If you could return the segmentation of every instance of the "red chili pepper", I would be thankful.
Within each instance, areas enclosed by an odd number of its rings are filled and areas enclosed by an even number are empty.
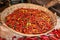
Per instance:
[[[60,33],[60,29],[56,30],[59,32],[57,33]]]
[[[49,36],[50,40],[59,40],[59,39],[52,35]]]
[[[24,39],[26,40],[40,40],[36,37],[28,37],[26,38]]]
[[[1,38],[0,36],[0,40],[4,40]]]
[[[58,30],[59,29],[53,31],[53,32],[56,37],[60,39],[60,34]]]
[[[21,37],[16,40],[26,40],[22,37]]]
[[[48,36],[44,35],[43,34],[40,38],[42,39],[40,40],[50,40]]]
[[[13,40],[17,37],[15,36],[13,36],[12,39]]]

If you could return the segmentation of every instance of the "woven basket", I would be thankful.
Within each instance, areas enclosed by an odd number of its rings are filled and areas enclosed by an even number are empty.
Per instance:
[[[21,4],[17,4],[7,8],[2,12],[1,16],[1,20],[5,28],[6,27],[7,28],[14,33],[19,34],[17,35],[28,36],[36,36],[45,35],[50,32],[54,29],[57,22],[56,16],[50,11],[46,8],[39,5],[32,4],[28,3],[19,3]],[[53,29],[52,29],[49,31],[45,33],[41,34],[24,34],[16,31],[7,26],[4,22],[6,16],[10,14],[15,10],[19,8],[28,8],[41,10],[47,13],[48,13],[48,14],[51,18],[52,21],[54,25],[53,24]]]

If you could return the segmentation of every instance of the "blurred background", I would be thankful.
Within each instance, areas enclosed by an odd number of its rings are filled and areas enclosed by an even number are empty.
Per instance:
[[[31,3],[43,6],[47,8],[53,12],[56,12],[59,17],[60,15],[60,0],[0,0],[0,12],[1,12],[6,8],[13,5],[21,3]]]

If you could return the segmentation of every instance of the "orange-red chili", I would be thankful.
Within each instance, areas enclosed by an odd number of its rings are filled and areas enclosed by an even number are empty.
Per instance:
[[[21,8],[16,10],[11,14],[10,14],[7,16],[6,17],[5,23],[11,28],[19,32],[26,34],[39,34],[44,33],[50,30],[51,29],[52,29],[51,19],[48,15],[48,13],[47,15],[44,11],[36,9],[31,9],[25,8]]]

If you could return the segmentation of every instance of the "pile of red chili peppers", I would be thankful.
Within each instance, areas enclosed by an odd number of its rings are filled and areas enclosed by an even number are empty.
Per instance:
[[[14,30],[15,30],[21,33],[28,34],[39,34],[44,33],[52,29],[53,28],[53,24],[51,20],[51,17],[45,12],[41,10],[35,9],[22,8],[15,10],[11,15],[10,13],[7,17],[6,15],[5,22],[8,26]]]

